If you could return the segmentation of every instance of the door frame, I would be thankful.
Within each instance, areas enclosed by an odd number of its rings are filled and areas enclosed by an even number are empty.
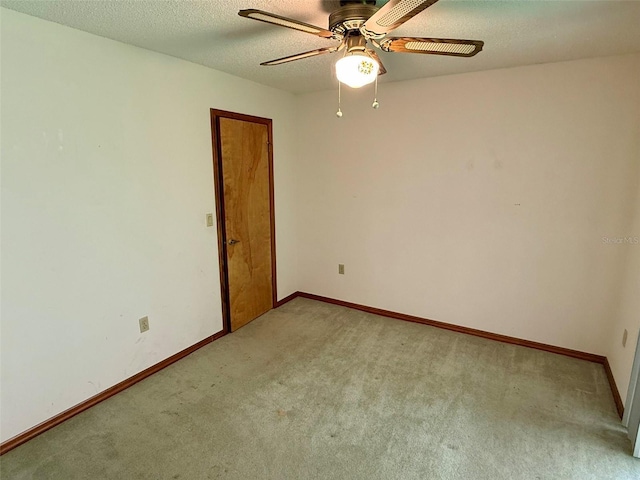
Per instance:
[[[628,436],[632,444],[633,452],[633,456],[640,458],[640,429],[638,424],[640,416],[640,333],[639,331],[635,352],[631,376],[628,389],[624,412],[622,420],[622,425],[628,429]]]
[[[628,428],[630,418],[631,408],[634,403],[636,386],[640,378],[640,331],[638,334],[631,375],[627,392],[627,396],[625,404],[625,407],[622,419],[622,425]]]
[[[220,118],[227,118],[266,125],[268,134],[268,168],[271,247],[272,308],[276,308],[277,300],[276,254],[275,208],[273,163],[273,142],[272,119],[248,115],[216,109],[210,109],[211,121],[214,187],[217,225],[218,249],[223,327],[225,333],[231,332],[227,255],[227,243],[225,223],[224,186],[222,166],[222,156],[220,138]]]

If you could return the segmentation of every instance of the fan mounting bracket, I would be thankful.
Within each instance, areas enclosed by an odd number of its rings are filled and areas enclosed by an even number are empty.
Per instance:
[[[390,38],[379,43],[380,48],[384,51],[389,52],[391,51],[390,48],[391,41]]]
[[[375,2],[370,2],[364,3],[361,1],[357,2],[347,2],[339,8],[330,14],[329,19],[329,30],[333,33],[336,38],[343,38],[350,31],[354,30],[359,31],[364,24],[379,8],[375,6]]]

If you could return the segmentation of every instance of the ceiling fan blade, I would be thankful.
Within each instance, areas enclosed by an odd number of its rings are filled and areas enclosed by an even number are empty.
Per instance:
[[[439,0],[390,0],[365,22],[362,28],[370,33],[374,35],[383,35],[387,33],[401,25],[438,1]]]
[[[415,53],[467,57],[472,57],[482,50],[484,42],[473,40],[443,39],[411,37],[391,37],[380,42],[380,46],[384,51],[391,52]]]
[[[238,12],[240,16],[279,26],[281,26],[312,34],[320,37],[327,38],[333,37],[333,33],[329,30],[292,19],[256,9],[245,9]]]
[[[379,57],[375,51],[371,49],[367,49],[366,51],[379,65],[379,70],[378,75],[382,75],[386,73],[387,73],[387,71],[384,66]]]
[[[293,55],[261,63],[260,65],[265,66],[269,66],[278,65],[289,62],[302,59],[333,52],[337,51],[340,47],[327,47]]]

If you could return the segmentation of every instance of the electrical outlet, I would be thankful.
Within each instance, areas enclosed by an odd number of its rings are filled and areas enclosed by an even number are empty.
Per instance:
[[[147,316],[146,316],[139,319],[140,333],[142,333],[148,331],[150,327],[149,324],[149,320]]]
[[[628,331],[625,329],[623,333],[622,342],[622,346],[625,347],[626,347],[626,344],[628,335]]]
[[[339,264],[338,267],[338,273],[344,275],[345,271],[344,270],[344,264]]]
[[[206,213],[206,226],[208,227],[212,227],[213,225],[213,215],[212,213],[208,213],[207,215]]]

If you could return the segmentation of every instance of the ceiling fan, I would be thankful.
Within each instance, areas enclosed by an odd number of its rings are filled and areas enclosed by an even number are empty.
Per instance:
[[[482,50],[484,42],[473,40],[447,39],[415,37],[388,37],[386,35],[439,0],[390,0],[381,7],[376,6],[376,0],[341,0],[340,7],[329,15],[329,29],[323,28],[271,13],[254,9],[239,10],[239,15],[248,18],[296,30],[328,39],[340,41],[338,45],[317,49],[261,63],[265,66],[271,66],[329,53],[344,51],[344,55],[336,62],[336,76],[340,82],[355,88],[371,83],[386,71],[379,57],[369,44],[386,52],[430,54],[463,57],[472,57]]]

